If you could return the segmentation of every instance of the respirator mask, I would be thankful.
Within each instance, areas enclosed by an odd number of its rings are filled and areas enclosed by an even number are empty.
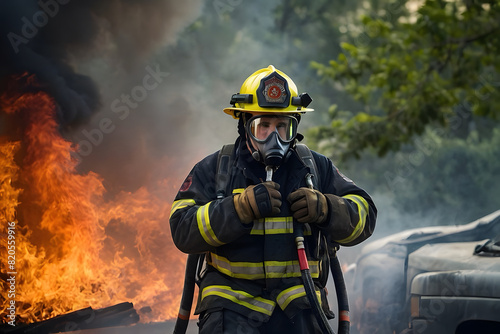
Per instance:
[[[295,138],[297,134],[298,122],[297,118],[289,115],[284,115],[275,114],[271,115],[260,115],[254,116],[247,120],[245,129],[248,136],[254,141],[249,143],[254,147],[255,151],[252,152],[252,157],[256,160],[262,162],[267,166],[278,167],[288,151],[291,143]]]

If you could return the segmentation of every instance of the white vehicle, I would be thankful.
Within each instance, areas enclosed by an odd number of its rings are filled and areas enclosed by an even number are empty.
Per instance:
[[[366,245],[356,262],[345,274],[348,286],[352,320],[351,332],[362,334],[388,333],[405,334],[462,334],[469,333],[496,334],[500,333],[500,210],[473,222],[459,226],[439,226],[408,230],[375,241]]]

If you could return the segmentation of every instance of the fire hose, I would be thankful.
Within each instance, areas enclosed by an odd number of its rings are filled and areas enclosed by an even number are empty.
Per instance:
[[[329,326],[328,321],[325,314],[320,305],[316,293],[313,280],[310,273],[304,245],[304,238],[303,227],[299,224],[294,224],[294,228],[295,240],[297,248],[299,264],[301,272],[301,275],[305,291],[312,310],[315,317],[321,329],[324,334],[334,334],[333,329]]]
[[[297,250],[299,265],[301,272],[301,276],[306,294],[306,295],[311,306],[312,311],[321,329],[324,334],[334,334],[333,330],[330,326],[323,310],[316,295],[315,286],[311,276],[305,250],[304,239],[303,225],[299,223],[294,223],[294,233]],[[273,171],[272,167],[266,166],[266,181],[272,181],[272,177]],[[311,178],[313,176],[309,173],[306,177],[306,182],[309,188],[314,188]]]
[[[338,309],[339,315],[338,326],[338,330],[339,334],[348,334],[350,331],[350,327],[349,306],[348,301],[347,290],[344,279],[343,273],[336,253],[338,249],[331,249],[329,247],[330,266],[333,278],[333,280],[336,292]]]
[[[321,329],[324,334],[334,334],[333,329],[329,326],[328,321],[316,295],[315,286],[311,276],[305,250],[304,239],[303,225],[299,223],[294,223],[294,233],[298,256],[299,265],[301,272],[301,276],[306,294],[307,297],[314,315]],[[308,174],[306,177],[306,182],[309,188],[313,189],[314,187],[311,179],[312,175]]]
[[[195,288],[196,274],[199,260],[201,255],[197,254],[189,254],[187,260],[185,273],[183,293],[181,299],[179,311],[177,319],[175,325],[173,334],[185,334],[189,323],[190,314],[192,306]]]

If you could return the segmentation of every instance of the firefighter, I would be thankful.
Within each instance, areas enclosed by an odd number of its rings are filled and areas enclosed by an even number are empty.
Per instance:
[[[297,132],[301,116],[312,111],[308,106],[312,100],[307,93],[298,95],[297,87],[286,74],[270,65],[253,73],[244,82],[238,94],[232,96],[231,105],[223,111],[238,120],[238,136],[227,157],[216,151],[196,164],[188,175],[175,198],[170,215],[170,224],[173,241],[180,251],[190,254],[205,253],[205,263],[200,275],[198,299],[195,314],[199,314],[199,333],[321,333],[305,294],[293,234],[295,224],[302,224],[310,272],[322,306],[329,313],[326,297],[325,287],[328,276],[328,248],[340,245],[349,246],[358,244],[368,238],[374,230],[377,210],[370,196],[349,179],[341,174],[328,158],[311,150],[313,164],[307,164],[297,148],[302,135]],[[307,175],[313,175],[315,188],[307,187]],[[225,180],[224,189],[220,189],[221,178]],[[265,179],[273,171],[272,181]]]

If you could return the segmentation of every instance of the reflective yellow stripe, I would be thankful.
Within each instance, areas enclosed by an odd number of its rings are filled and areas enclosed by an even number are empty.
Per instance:
[[[264,219],[260,219],[254,222],[254,224],[250,233],[252,235],[278,234],[293,234],[293,217],[289,216],[287,217],[269,217]],[[309,224],[304,224],[304,235],[311,235],[311,229]]]
[[[226,258],[218,255],[214,253],[210,253],[210,257],[207,258],[207,262],[214,267],[219,271],[229,276],[237,278],[252,279],[260,279],[265,278],[265,275],[262,262],[253,263],[251,262],[231,262]]]
[[[350,242],[354,240],[361,235],[364,229],[369,208],[368,204],[364,198],[358,195],[347,195],[342,198],[348,199],[354,202],[357,206],[358,210],[359,220],[354,230],[350,236],[344,239],[340,240],[335,241],[341,243],[346,243]]]
[[[198,228],[202,236],[207,243],[213,246],[219,246],[224,244],[217,238],[214,232],[211,227],[210,223],[209,214],[209,208],[211,201],[205,205],[198,208],[197,213],[196,212],[197,218]]]
[[[243,192],[245,189],[243,188],[235,188],[237,189],[233,189],[232,193],[234,194],[238,194]]]
[[[216,285],[208,286],[203,289],[202,292],[201,300],[209,296],[218,296],[229,300],[237,304],[241,305],[250,309],[270,316],[272,313],[276,304],[272,301],[259,297],[255,297],[243,291],[234,290],[228,286]]]
[[[295,299],[299,298],[306,295],[303,285],[298,285],[287,289],[281,292],[277,297],[277,302],[280,307],[280,308],[284,310],[289,304],[289,303]]]
[[[174,212],[179,209],[190,206],[194,206],[196,204],[194,200],[192,199],[185,199],[181,200],[178,200],[173,202],[171,209],[170,216],[168,217],[171,217]]]
[[[295,277],[300,277],[301,275],[299,262],[295,260],[290,261],[265,261],[266,278],[272,278]],[[310,273],[313,278],[319,278],[319,261],[312,261],[310,260],[308,261]]]
[[[301,276],[300,267],[298,261],[294,260],[288,261],[276,261],[254,262],[231,262],[226,258],[210,252],[210,257],[207,258],[207,262],[222,273],[231,277],[247,279],[251,280],[267,278],[276,278],[299,277]],[[319,261],[309,261],[309,266],[311,275],[314,279],[319,277]]]
[[[277,302],[281,309],[285,310],[288,305],[294,300],[301,297],[306,296],[306,294],[305,289],[303,285],[298,285],[291,287],[281,292],[277,297]],[[318,299],[321,305],[321,296],[320,291],[315,291]]]
[[[269,217],[271,218],[260,219],[254,222],[254,225],[252,229],[250,234],[254,235],[275,234],[288,234],[293,233],[293,217]]]

